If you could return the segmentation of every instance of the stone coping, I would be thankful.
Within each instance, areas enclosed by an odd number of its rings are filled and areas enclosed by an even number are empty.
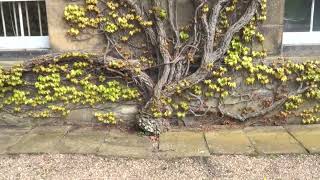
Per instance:
[[[158,137],[149,137],[136,133],[129,133],[114,129],[105,130],[92,127],[52,126],[40,126],[32,129],[0,127],[0,155],[21,154],[55,153],[66,154],[93,154],[103,156],[110,156],[134,158],[169,158],[192,157],[204,157],[212,155],[232,154],[257,155],[282,154],[320,154],[320,125],[289,125],[291,126],[261,127],[251,127],[240,129],[234,129],[221,126],[215,130],[203,131],[193,129],[173,130],[162,134]]]

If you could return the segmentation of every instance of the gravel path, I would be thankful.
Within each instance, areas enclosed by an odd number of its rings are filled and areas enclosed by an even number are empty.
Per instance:
[[[241,156],[213,156],[209,158],[188,158],[172,160],[157,160],[153,159],[145,160],[140,160],[120,158],[109,158],[93,156],[79,155],[21,155],[17,156],[0,156],[0,179],[95,179],[174,179],[242,179],[246,180],[251,179],[257,180],[270,179],[320,179],[320,155],[274,156],[261,156],[257,157]]]

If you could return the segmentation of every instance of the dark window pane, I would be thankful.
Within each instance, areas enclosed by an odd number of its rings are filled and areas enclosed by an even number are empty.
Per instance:
[[[306,32],[310,31],[310,18],[311,14],[312,0],[286,0],[285,7],[285,12],[284,31],[289,32]]]
[[[21,36],[22,34],[20,26],[20,20],[19,15],[18,2],[14,2],[13,4],[14,10],[15,8],[14,14],[15,12],[14,16],[16,19],[16,24],[17,22],[16,27],[17,36]]]
[[[38,19],[38,9],[37,2],[32,1],[28,3],[29,20],[30,22],[31,36],[40,36],[39,17]]]
[[[5,24],[7,36],[14,36],[16,35],[14,19],[13,8],[13,3],[9,2],[3,2],[3,6],[4,14]]]
[[[24,34],[25,36],[29,36],[28,26],[28,22],[27,20],[29,19],[26,19],[30,16],[27,16],[27,13],[26,8],[28,4],[28,2],[23,2],[21,3],[22,11],[23,20],[24,30]]]
[[[3,25],[1,14],[2,12],[1,11],[1,7],[0,9],[0,36],[4,36]],[[0,1],[0,7],[1,5],[2,1],[1,3]]]
[[[48,33],[48,28],[45,2],[41,1],[37,2],[37,1],[17,1],[13,2],[2,2],[3,6],[4,16],[5,22],[3,23],[1,18],[1,11],[0,14],[0,36],[4,36],[3,29],[3,24],[4,24],[6,28],[6,32],[7,36],[21,36],[22,34],[20,23],[22,20],[24,35],[27,36],[41,36],[41,30],[42,27],[42,35],[47,37]],[[19,9],[19,4],[21,7],[21,15]],[[40,12],[40,18],[38,17]],[[41,27],[40,29],[40,21],[41,23]],[[22,17],[22,19],[19,18]]]
[[[41,1],[40,4],[41,14],[41,18],[42,26],[43,36],[47,36],[48,34],[48,30],[47,17],[46,10],[46,6],[44,1]]]
[[[314,18],[313,31],[320,31],[320,1],[318,0],[316,0],[315,5]]]

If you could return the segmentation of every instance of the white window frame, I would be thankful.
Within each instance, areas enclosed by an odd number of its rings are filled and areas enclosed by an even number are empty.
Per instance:
[[[290,45],[294,46],[299,45],[320,45],[320,31],[313,31],[314,16],[315,6],[315,1],[317,0],[312,0],[311,13],[310,24],[310,28],[309,32],[283,32],[283,45]]]
[[[4,33],[4,36],[0,36],[0,51],[13,50],[26,50],[45,49],[49,49],[50,45],[49,36],[30,36],[30,34],[25,34],[24,32],[24,28],[23,21],[20,21],[21,35],[22,36],[8,36]],[[0,18],[2,18],[2,22],[4,22],[3,7],[1,2],[16,2],[35,1],[39,2],[42,1],[46,1],[44,0],[0,0],[0,7],[1,9]],[[21,19],[25,18],[27,16],[23,16],[21,8],[22,4],[23,3],[19,3],[18,5],[19,17]],[[38,4],[38,12],[39,18],[40,34],[42,34],[42,25],[40,19],[41,18],[40,14],[40,10],[39,3]],[[3,29],[6,33],[5,26],[2,26]],[[30,29],[29,25],[27,29]],[[28,17],[27,20],[28,22]]]

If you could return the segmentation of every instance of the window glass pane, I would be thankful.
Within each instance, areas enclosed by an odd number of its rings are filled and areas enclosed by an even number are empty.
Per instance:
[[[28,20],[29,16],[27,16],[28,12],[27,13],[27,8],[28,2],[24,2],[22,3],[21,4],[22,13],[23,19],[24,35],[27,36],[29,36],[28,24]]]
[[[13,7],[14,11],[13,10],[14,14],[14,18],[16,18],[16,28],[17,36],[21,36],[22,34],[20,26],[19,9],[18,11],[18,2],[14,2],[16,3],[13,3]]]
[[[4,36],[3,27],[4,25],[6,28],[6,35],[9,36],[23,36],[21,35],[28,36],[48,36],[48,28],[45,1],[34,1],[28,1],[0,2],[3,6],[4,22],[2,22],[1,11],[0,14],[0,36]],[[22,34],[21,23],[23,24],[23,30],[24,34]],[[21,12],[20,10],[21,7]]]
[[[3,25],[1,13],[1,7],[0,9],[0,36],[4,36]],[[0,7],[1,5],[2,1],[1,3],[0,1]]]
[[[28,3],[28,7],[29,17],[31,32],[31,36],[39,36],[40,34],[40,30],[38,14],[38,8],[37,3],[36,1],[32,1]]]
[[[48,28],[47,19],[47,15],[45,1],[38,2],[40,3],[41,14],[41,18],[42,26],[43,36],[47,36],[48,34]]]
[[[311,14],[312,0],[286,0],[285,7],[285,12],[284,31],[289,32],[305,32],[310,31],[310,18]]]
[[[13,7],[13,3],[9,2],[3,2],[3,6],[4,14],[5,24],[7,36],[16,36],[16,32],[17,33],[15,29],[16,29],[15,26],[14,18]]]
[[[314,31],[320,31],[320,1],[318,0],[316,0],[315,3],[314,19],[313,30]]]

